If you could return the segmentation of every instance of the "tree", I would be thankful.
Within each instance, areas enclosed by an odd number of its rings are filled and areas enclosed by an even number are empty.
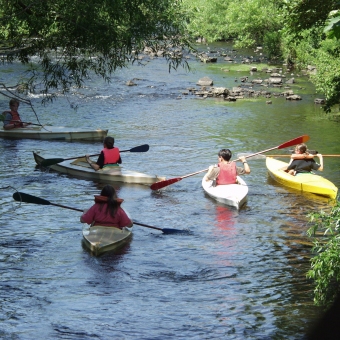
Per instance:
[[[340,203],[338,200],[335,206],[331,209],[330,213],[326,213],[323,211],[309,214],[310,222],[312,225],[307,232],[309,236],[314,237],[318,230],[322,232],[324,236],[321,240],[315,237],[313,250],[316,251],[317,255],[311,259],[311,268],[307,274],[307,277],[315,280],[314,299],[315,304],[319,305],[328,306],[333,302],[340,291],[340,215]]]
[[[174,0],[64,0],[0,0],[0,57],[3,64],[17,60],[29,66],[29,72],[25,84],[31,91],[38,90],[46,95],[57,89],[67,92],[73,86],[80,87],[92,72],[108,81],[115,70],[124,67],[130,62],[138,61],[138,55],[142,53],[146,47],[156,52],[161,52],[168,62],[169,69],[176,68],[180,65],[186,65],[180,53],[175,53],[175,47],[191,47],[184,34],[184,18],[181,12],[180,1]]]

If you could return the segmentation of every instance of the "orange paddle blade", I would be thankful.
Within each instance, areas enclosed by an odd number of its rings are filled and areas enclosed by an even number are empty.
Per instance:
[[[296,138],[286,142],[278,146],[277,149],[287,148],[288,147],[303,143],[307,142],[310,138],[308,135],[303,135]]]
[[[158,190],[174,183],[181,181],[183,179],[180,177],[176,178],[175,178],[158,182],[152,184],[150,187],[153,190]]]

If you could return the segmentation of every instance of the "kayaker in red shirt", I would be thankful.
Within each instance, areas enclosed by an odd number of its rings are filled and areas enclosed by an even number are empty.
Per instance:
[[[117,147],[114,147],[114,138],[109,136],[104,139],[103,143],[104,147],[99,156],[97,162],[92,162],[90,159],[88,154],[85,156],[88,163],[96,171],[106,166],[117,166],[117,165],[122,163],[119,150]]]
[[[232,152],[228,149],[221,149],[218,154],[218,162],[219,162],[217,166],[210,166],[208,172],[205,177],[206,182],[207,181],[216,179],[216,185],[234,184],[237,183],[237,175],[250,174],[250,168],[244,156],[240,157],[240,159],[245,167],[237,167],[236,162],[230,161],[232,156]]]
[[[95,204],[89,209],[84,211],[83,215],[80,218],[80,222],[85,223],[92,225],[109,226],[120,228],[127,227],[129,228],[133,226],[133,223],[126,213],[119,205],[124,201],[121,199],[117,198],[116,192],[114,188],[110,185],[106,185],[102,190],[100,196],[95,196]]]

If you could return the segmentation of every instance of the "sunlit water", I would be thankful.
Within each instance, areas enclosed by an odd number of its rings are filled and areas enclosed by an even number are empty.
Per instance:
[[[249,160],[252,173],[244,178],[249,186],[248,203],[239,211],[219,204],[205,195],[200,183],[203,174],[186,178],[158,192],[152,192],[147,186],[115,184],[124,206],[136,221],[161,228],[190,229],[192,234],[166,234],[136,225],[131,243],[117,253],[108,253],[95,258],[83,247],[79,213],[51,205],[20,204],[11,198],[16,190],[40,197],[57,204],[84,209],[92,205],[94,194],[98,194],[104,183],[96,183],[40,170],[35,167],[32,151],[42,151],[63,158],[100,152],[101,143],[75,143],[0,139],[0,189],[1,228],[0,251],[0,338],[8,339],[300,339],[321,311],[313,305],[313,284],[305,277],[310,265],[310,242],[306,235],[308,212],[328,208],[328,200],[311,194],[303,194],[280,186],[268,178],[264,159]],[[298,78],[293,90],[302,92],[302,101],[294,102],[272,97],[273,105],[267,105],[265,97],[231,103],[209,98],[204,100],[181,93],[205,76],[212,78],[215,86],[235,86],[235,78],[249,74],[244,72],[219,73],[191,58],[193,73],[180,69],[169,74],[165,62],[155,59],[143,67],[137,65],[117,72],[111,84],[93,80],[86,87],[41,108],[38,96],[31,98],[42,124],[109,129],[121,150],[147,143],[151,146],[148,153],[124,153],[123,164],[126,168],[169,178],[190,174],[217,162],[217,151],[225,146],[235,153],[253,153],[273,147],[303,134],[310,135],[309,147],[325,154],[339,153],[338,124],[327,120],[320,120],[320,107],[314,105],[315,89],[302,77]],[[339,158],[325,158],[324,176],[340,186]],[[26,121],[36,122],[34,114],[22,104],[19,111]],[[7,110],[8,99],[1,97],[1,106]],[[1,82],[7,81],[10,74],[1,72]],[[133,79],[138,86],[125,86],[126,81]]]

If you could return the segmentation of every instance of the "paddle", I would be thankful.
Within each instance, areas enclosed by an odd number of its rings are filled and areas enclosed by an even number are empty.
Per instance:
[[[264,157],[268,156],[266,157],[291,157],[291,155],[287,154],[279,154],[275,155],[276,154],[272,155],[263,155]],[[322,154],[323,157],[340,157],[340,155],[338,154]]]
[[[37,204],[44,205],[51,205],[60,207],[81,212],[84,210],[80,209],[53,203],[47,200],[21,192],[15,192],[13,195],[14,200],[21,202]],[[155,229],[161,231],[165,234],[183,233],[187,233],[190,231],[186,230],[182,230],[167,228],[161,228],[133,221],[134,224],[142,226],[148,228]]]
[[[310,137],[307,135],[303,135],[301,136],[286,142],[278,146],[261,151],[244,157],[247,158],[251,157],[276,149],[281,149],[289,147],[298,144],[303,143],[308,141]],[[154,183],[149,187],[153,190],[158,190],[172,184],[180,181],[185,178],[204,172],[208,171],[209,168],[202,170],[183,176],[171,179],[158,182]],[[240,158],[233,160],[235,162],[241,159],[238,159]]]
[[[67,159],[60,158],[56,158],[46,159],[41,162],[41,166],[46,167],[62,162],[67,160],[71,160],[76,159],[81,157],[83,156],[77,156],[79,157],[65,158]],[[147,144],[143,144],[145,145],[138,146],[128,150],[120,150],[120,154],[122,152],[147,152],[149,149],[149,145]],[[89,155],[90,157],[97,156],[100,154],[95,154],[93,155]]]
[[[44,125],[38,124],[37,124],[29,122],[15,121],[13,122],[18,122],[30,125],[42,126],[41,127]]]

